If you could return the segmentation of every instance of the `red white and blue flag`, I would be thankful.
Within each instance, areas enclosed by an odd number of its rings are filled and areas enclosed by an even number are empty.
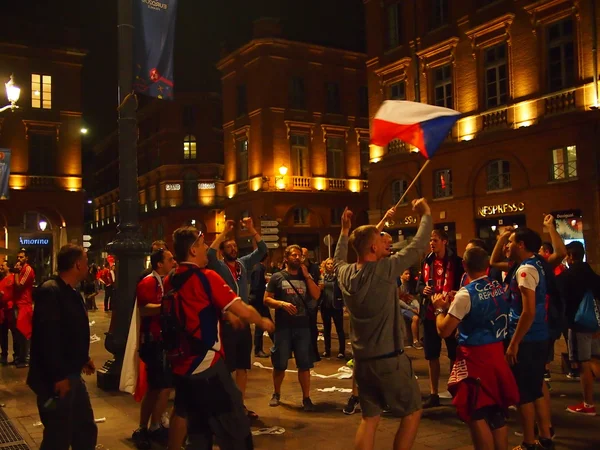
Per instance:
[[[388,100],[383,102],[373,121],[371,143],[380,146],[387,146],[393,139],[398,139],[408,143],[418,148],[425,158],[430,159],[438,149],[461,114],[454,110],[422,103],[407,101]]]

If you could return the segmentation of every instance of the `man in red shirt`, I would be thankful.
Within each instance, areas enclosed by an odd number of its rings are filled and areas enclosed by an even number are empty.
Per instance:
[[[448,235],[444,230],[434,229],[431,234],[430,243],[431,252],[424,261],[419,285],[419,292],[430,300],[434,294],[453,295],[460,287],[460,283],[464,270],[461,259],[448,247]],[[439,385],[440,369],[441,339],[437,331],[433,304],[429,301],[423,325],[424,329],[423,341],[425,357],[429,364],[430,386],[431,397],[423,404],[423,408],[435,407],[440,405],[438,389]],[[456,355],[457,341],[453,335],[444,339],[452,368]]]
[[[186,333],[193,337],[193,347],[183,355],[171,360],[172,369],[175,376],[175,416],[187,419],[187,428],[189,441],[188,448],[211,448],[214,435],[222,448],[253,449],[252,437],[241,394],[237,388],[224,362],[220,328],[220,322],[224,311],[233,314],[243,321],[256,324],[268,332],[274,332],[274,323],[263,317],[252,307],[243,303],[222,278],[215,272],[204,268],[209,263],[203,234],[193,227],[185,227],[176,230],[173,235],[175,257],[179,265],[175,273],[165,279],[164,290],[168,292],[178,287],[174,304],[182,306],[178,313],[184,315]],[[169,449],[180,448],[183,435],[178,425],[176,430],[171,426],[169,438]]]
[[[14,274],[10,272],[6,258],[0,264],[0,275],[2,278],[0,281],[0,346],[1,350],[0,365],[8,365],[8,332],[11,331],[13,339],[13,361],[17,356],[17,347],[16,334],[14,328],[13,291],[14,289]]]
[[[33,269],[28,263],[28,257],[25,250],[21,249],[17,255],[17,263],[20,268],[20,272],[15,275],[14,292],[13,296],[14,300],[14,307],[16,310],[16,335],[18,354],[17,352],[16,368],[26,368],[29,364],[29,341],[31,337],[32,329],[32,319],[33,315],[32,300],[33,286],[35,279],[35,274]]]
[[[141,403],[140,426],[133,434],[132,438],[139,449],[151,449],[151,439],[160,443],[166,440],[168,431],[161,424],[161,418],[166,409],[172,385],[170,371],[164,359],[161,344],[161,331],[160,316],[162,299],[164,295],[163,279],[172,269],[174,265],[174,259],[172,253],[165,249],[160,249],[151,254],[151,262],[152,272],[139,282],[136,289],[137,306],[140,311],[141,320],[139,342],[139,357],[145,363],[149,389]],[[148,430],[148,423],[151,419],[151,425]]]
[[[105,312],[111,311],[111,301],[113,296],[114,290],[114,283],[115,277],[113,268],[109,265],[111,264],[107,262],[105,264],[105,268],[102,272],[100,279],[101,283],[104,285],[105,293],[104,304],[104,308]]]

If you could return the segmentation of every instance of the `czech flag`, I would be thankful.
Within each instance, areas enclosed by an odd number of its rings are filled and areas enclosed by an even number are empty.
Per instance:
[[[383,102],[373,121],[371,143],[380,146],[385,146],[395,139],[399,139],[418,148],[425,158],[430,159],[438,149],[461,114],[454,110],[417,102],[388,100]]]

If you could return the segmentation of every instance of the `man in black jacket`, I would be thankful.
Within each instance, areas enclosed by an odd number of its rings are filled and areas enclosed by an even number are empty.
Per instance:
[[[81,374],[92,375],[96,369],[89,355],[89,344],[90,338],[88,317],[84,301],[76,287],[87,275],[88,259],[83,248],[72,244],[67,244],[60,249],[57,257],[58,275],[45,282],[34,294],[35,306],[33,325],[30,366],[27,383],[36,394],[40,418],[44,426],[43,440],[39,450],[94,450],[97,439],[97,429],[88,393]]]

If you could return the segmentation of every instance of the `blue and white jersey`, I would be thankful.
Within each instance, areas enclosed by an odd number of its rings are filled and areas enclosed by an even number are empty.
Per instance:
[[[523,339],[524,342],[535,342],[544,341],[549,339],[549,331],[547,317],[547,287],[546,274],[544,270],[542,262],[539,256],[536,255],[523,261],[515,272],[510,282],[510,289],[509,335],[512,339],[523,310],[522,295],[520,290],[521,286],[535,292],[535,314],[533,323]]]
[[[480,346],[500,342],[504,340],[507,332],[509,307],[506,293],[503,286],[497,281],[485,276],[473,281],[458,291],[448,313],[461,321],[458,327],[458,344],[466,346]]]

